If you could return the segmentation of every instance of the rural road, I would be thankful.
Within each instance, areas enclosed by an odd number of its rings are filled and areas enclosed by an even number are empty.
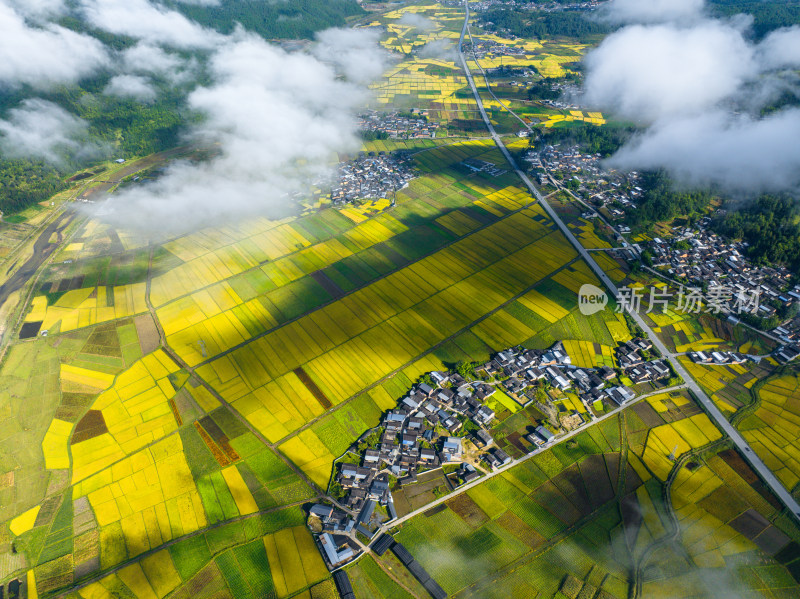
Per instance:
[[[756,454],[742,436],[725,417],[719,409],[691,376],[683,365],[655,334],[639,313],[634,310],[628,310],[630,315],[664,357],[668,359],[676,373],[681,376],[696,399],[716,423],[719,428],[726,433],[743,456],[775,494],[791,512],[795,520],[800,521],[800,505],[761,459]],[[573,234],[518,165],[499,137],[486,112],[463,52],[463,43],[469,24],[469,0],[464,0],[466,15],[459,42],[458,48],[460,61],[484,122],[492,138],[510,165],[552,219],[599,279],[614,297],[618,297],[618,288]]]
[[[444,502],[452,499],[454,495],[459,494],[485,482],[490,479],[550,449],[554,446],[562,443],[584,432],[589,428],[617,415],[623,410],[649,397],[683,389],[688,386],[684,384],[660,389],[641,395],[621,406],[609,412],[570,432],[557,437],[554,441],[527,454],[521,458],[515,459],[510,462],[471,482],[462,485],[456,488],[453,493],[448,494],[428,504],[390,522],[385,526],[381,526],[381,533],[397,526],[419,514],[429,510]]]

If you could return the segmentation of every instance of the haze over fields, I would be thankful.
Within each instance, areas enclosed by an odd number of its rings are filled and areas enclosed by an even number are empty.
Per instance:
[[[633,0],[613,0],[602,9],[603,18],[623,25],[586,56],[585,100],[589,106],[599,106],[644,126],[646,130],[618,152],[609,163],[623,169],[667,169],[680,180],[691,185],[716,184],[730,191],[778,191],[794,189],[800,182],[800,156],[795,142],[800,134],[800,112],[796,107],[782,108],[774,104],[786,94],[797,97],[800,81],[796,72],[800,65],[800,26],[778,29],[757,42],[749,36],[752,18],[742,14],[729,19],[709,18],[703,0],[640,2]]]
[[[800,0],[0,0],[0,516],[0,599],[667,599],[800,597],[800,61]]]
[[[357,150],[355,113],[367,103],[367,86],[383,73],[388,57],[379,48],[377,30],[332,29],[322,32],[307,50],[288,52],[239,27],[229,36],[207,29],[159,3],[146,0],[82,0],[70,9],[60,1],[25,3],[3,0],[0,4],[0,83],[26,97],[0,121],[0,147],[6,157],[35,157],[61,164],[111,154],[108,144],[90,138],[86,122],[39,96],[56,86],[75,83],[82,79],[112,75],[104,88],[95,92],[148,103],[178,87],[186,115],[197,115],[181,140],[215,149],[210,161],[174,163],[156,183],[118,194],[102,208],[101,217],[115,223],[147,229],[187,230],[211,223],[275,209],[285,211],[292,196],[308,189],[309,183],[323,180],[331,174],[336,153]],[[96,39],[103,31],[137,41],[118,50]],[[84,21],[92,33],[77,33],[56,23],[66,16]]]

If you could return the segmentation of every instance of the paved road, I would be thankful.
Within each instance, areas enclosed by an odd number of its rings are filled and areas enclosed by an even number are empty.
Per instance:
[[[661,354],[668,359],[676,373],[683,378],[696,399],[716,423],[718,427],[728,435],[744,457],[774,493],[788,508],[796,520],[800,521],[800,505],[761,459],[755,453],[749,445],[692,377],[676,357],[655,334],[637,311],[629,311],[630,315],[649,338]],[[491,123],[485,110],[463,52],[463,43],[469,23],[469,11],[468,0],[464,1],[466,16],[459,43],[459,58],[485,124],[492,138],[511,166],[580,255],[586,262],[598,278],[615,298],[618,294],[617,287],[584,247],[580,243],[518,165],[505,146]]]
[[[549,450],[554,446],[562,443],[584,432],[590,427],[600,423],[609,418],[615,417],[623,410],[651,396],[688,388],[685,384],[663,388],[637,397],[624,405],[594,419],[589,423],[570,432],[559,436],[552,442],[527,454],[521,458],[512,461],[469,483],[464,484],[456,488],[455,491],[401,517],[391,521],[381,528],[381,532],[394,528],[417,515],[429,510],[446,501],[451,500],[454,496],[483,483],[489,479],[502,473],[532,458],[545,451]]]

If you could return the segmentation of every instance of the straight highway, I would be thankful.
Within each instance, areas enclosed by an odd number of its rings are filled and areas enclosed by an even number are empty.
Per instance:
[[[790,511],[796,520],[800,521],[800,505],[762,460],[752,449],[740,433],[725,417],[721,411],[690,375],[684,366],[657,336],[637,311],[628,309],[629,313],[636,323],[645,333],[660,353],[669,360],[674,370],[685,382],[696,399],[721,430],[729,437],[743,456],[773,492]],[[482,118],[493,140],[512,168],[562,232],[598,278],[614,297],[618,297],[618,288],[578,240],[547,201],[521,169],[500,138],[490,120],[486,111],[463,52],[463,42],[468,28],[470,15],[469,0],[464,0],[466,15],[458,46],[459,59],[475,99]]]

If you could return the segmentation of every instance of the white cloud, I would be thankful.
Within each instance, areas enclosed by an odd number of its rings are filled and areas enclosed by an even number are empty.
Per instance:
[[[672,25],[630,26],[608,36],[586,59],[585,100],[588,104],[610,110],[627,118],[650,121],[673,115],[693,114],[707,109],[736,93],[744,83],[757,76],[758,70],[753,47],[747,43],[738,29],[720,22],[706,21],[695,26],[687,28]]]
[[[157,92],[149,80],[143,77],[132,75],[117,75],[110,80],[104,91],[105,94],[126,98],[130,98],[145,102],[154,100],[157,95]]]
[[[409,12],[405,12],[397,22],[403,25],[407,25],[421,32],[426,32],[434,30],[436,28],[436,24],[428,18],[418,14]]]
[[[618,151],[608,162],[613,166],[630,169],[666,169],[680,181],[700,185],[712,183],[727,189],[742,189],[750,191],[791,189],[800,184],[800,155],[797,151],[797,140],[800,136],[800,109],[776,111],[761,119],[761,110],[787,93],[798,95],[797,74],[781,70],[800,67],[800,27],[776,30],[759,43],[749,42],[744,33],[753,20],[743,14],[725,21],[698,17],[694,22],[682,21],[683,13],[674,22],[651,25],[631,25],[609,35],[586,59],[587,72],[583,97],[587,104],[642,123],[645,127],[642,133]]]
[[[213,84],[196,89],[189,97],[189,106],[205,116],[205,123],[195,131],[193,138],[218,151],[216,156],[205,162],[183,162],[170,165],[164,176],[150,184],[132,188],[112,197],[102,209],[104,218],[112,222],[149,229],[184,230],[258,214],[284,212],[291,207],[290,197],[307,190],[310,183],[330,174],[330,165],[337,152],[356,150],[359,146],[354,113],[369,99],[366,87],[341,78],[334,66],[309,54],[289,53],[253,35],[242,35],[219,48],[212,56],[209,65]],[[337,47],[335,36],[327,38],[329,50],[347,56],[348,71],[354,68],[357,57],[351,48]],[[363,61],[370,70],[376,61],[371,56],[378,48],[364,49]]]
[[[767,35],[758,47],[758,54],[763,66],[768,69],[795,68],[800,68],[800,25],[776,30]]]
[[[27,84],[37,88],[46,88],[54,84],[75,82],[109,63],[107,52],[102,43],[89,36],[79,34],[54,24],[38,26],[27,24],[22,15],[6,4],[0,1],[0,84],[10,85]]]
[[[190,20],[178,12],[152,3],[147,0],[79,0],[82,12],[88,22],[94,26],[114,34],[129,36],[152,43],[168,45],[179,48],[211,48],[223,41],[223,36]]]
[[[600,9],[600,16],[605,20],[618,23],[652,23],[673,21],[683,19],[693,19],[701,16],[704,8],[704,0],[611,0]]]
[[[762,119],[735,115],[721,111],[691,117],[670,119],[653,127],[618,152],[608,162],[615,167],[630,169],[652,169],[665,168],[681,181],[701,185],[712,183],[730,190],[782,190],[795,187],[800,180],[800,154],[797,150],[797,141],[800,137],[800,109],[792,109],[772,114]]]
[[[4,0],[3,3],[9,5],[25,16],[36,18],[57,15],[64,13],[66,8],[63,0]]]
[[[455,62],[457,59],[456,42],[452,40],[442,39],[435,39],[425,45],[417,51],[417,57],[425,59],[434,59],[445,60]]]
[[[377,29],[340,29],[336,28],[323,31],[316,35],[316,43],[313,52],[319,59],[333,64],[347,79],[360,83],[371,82],[381,77],[388,67],[388,54],[375,51],[381,34]]]
[[[166,52],[160,47],[144,43],[140,43],[135,46],[128,48],[122,52],[122,65],[125,70],[129,72],[146,73],[151,73],[164,76],[173,75],[184,66],[184,60],[178,55]]]
[[[89,140],[87,124],[55,104],[39,99],[27,99],[19,107],[11,109],[6,120],[0,120],[0,150],[6,157],[31,157],[40,158],[58,164],[74,159],[84,159],[98,155],[104,149],[99,145]]]

